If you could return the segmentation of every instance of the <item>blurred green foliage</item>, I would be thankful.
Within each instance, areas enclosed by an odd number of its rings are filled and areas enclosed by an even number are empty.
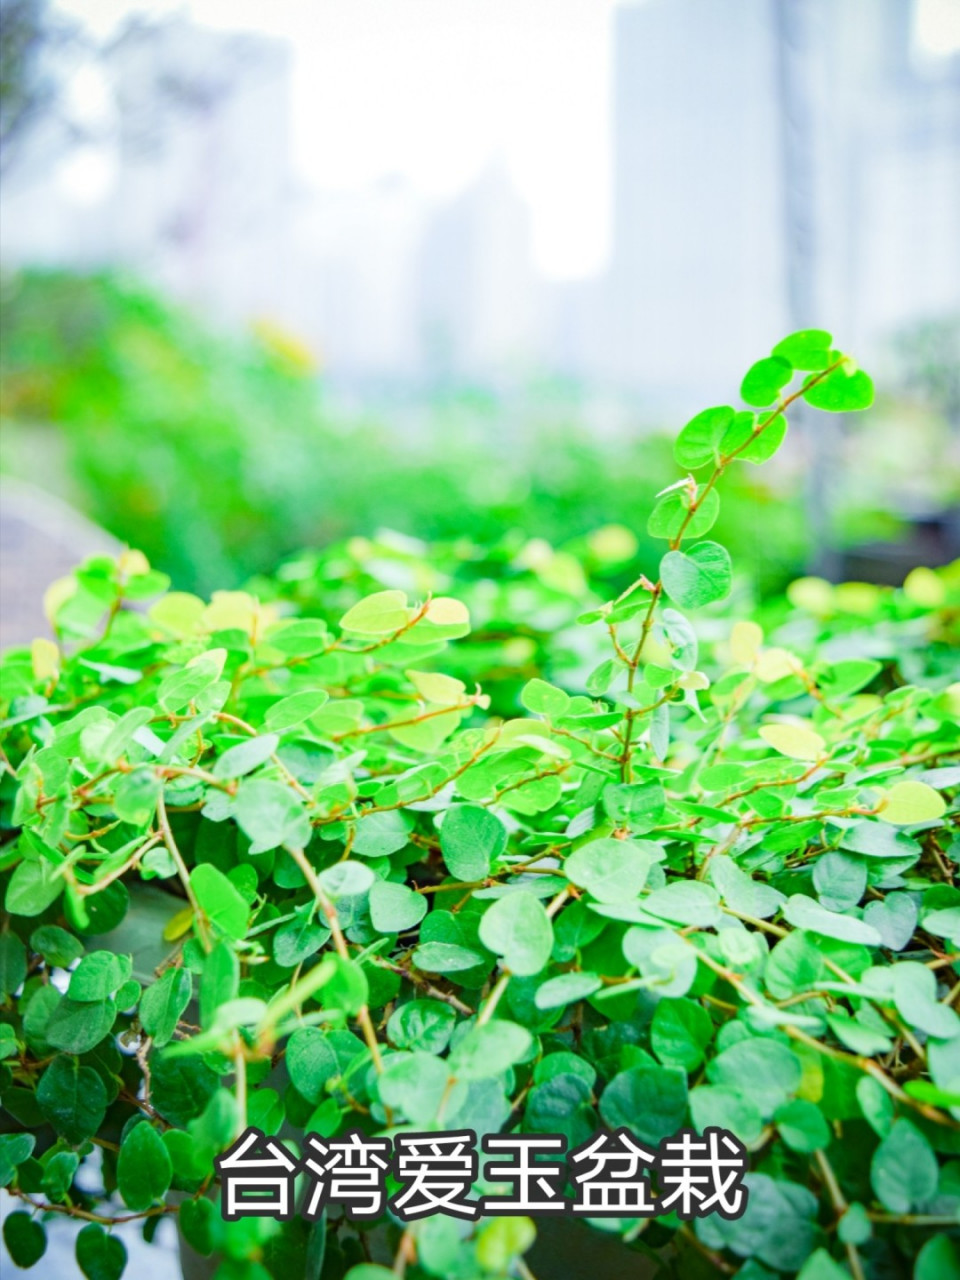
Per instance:
[[[642,428],[605,435],[591,429],[584,406],[553,388],[537,388],[520,401],[467,393],[446,395],[377,421],[335,409],[306,351],[267,324],[248,335],[219,336],[135,282],[115,276],[32,271],[4,279],[2,291],[3,350],[0,359],[0,411],[5,419],[3,467],[68,497],[116,536],[143,549],[180,587],[202,591],[238,584],[300,548],[389,528],[430,540],[453,541],[465,535],[488,545],[506,536],[539,538],[575,549],[592,530],[614,524],[634,532],[641,561],[655,555],[644,521],[656,492],[675,478],[668,437]],[[765,592],[780,587],[806,565],[810,549],[794,462],[762,478],[749,466],[732,478],[716,531]]]

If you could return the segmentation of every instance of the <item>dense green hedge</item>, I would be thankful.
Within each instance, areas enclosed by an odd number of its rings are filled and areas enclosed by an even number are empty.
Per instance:
[[[182,588],[202,591],[239,586],[252,572],[272,572],[278,561],[303,546],[328,545],[333,539],[391,529],[437,542],[469,537],[486,546],[499,542],[505,530],[545,539],[580,557],[585,536],[607,524],[625,526],[634,533],[633,557],[653,558],[657,546],[645,531],[645,516],[659,490],[674,479],[670,437],[638,425],[604,434],[574,390],[542,383],[506,397],[468,389],[383,401],[383,414],[350,412],[332,402],[308,355],[284,334],[262,323],[247,339],[213,334],[188,315],[127,279],[32,271],[5,279],[0,288],[0,414],[5,422],[2,458],[7,468],[48,488],[53,482],[115,536],[141,549]],[[781,588],[812,560],[811,533],[790,467],[774,480],[750,466],[729,476],[717,534],[763,592]],[[855,517],[857,535],[889,533],[896,521],[863,513]],[[761,518],[766,537],[755,536]]]
[[[958,854],[960,570],[915,571],[900,591],[802,580],[755,617],[731,610],[732,561],[711,533],[724,472],[774,453],[793,399],[834,411],[869,404],[871,382],[817,332],[792,336],[748,372],[741,392],[751,409],[710,408],[681,431],[675,457],[688,474],[657,499],[648,529],[666,547],[623,592],[570,613],[583,571],[541,545],[479,553],[467,546],[420,559],[413,547],[363,541],[291,562],[261,593],[175,593],[139,552],[92,560],[47,593],[57,637],[4,655],[1,1054],[3,1181],[23,1203],[4,1229],[8,1248],[24,1266],[42,1256],[45,1213],[82,1218],[77,1261],[91,1280],[118,1274],[123,1251],[109,1226],[133,1214],[148,1232],[173,1212],[194,1249],[220,1257],[222,1280],[299,1276],[465,1280],[526,1275],[533,1226],[522,1219],[426,1220],[373,1233],[397,1255],[392,1272],[366,1261],[357,1230],[340,1222],[223,1221],[211,1198],[214,1159],[248,1123],[285,1135],[437,1128],[564,1133],[573,1147],[599,1126],[626,1126],[652,1146],[685,1124],[730,1128],[750,1151],[748,1208],[742,1218],[603,1220],[596,1228],[622,1237],[622,1274],[652,1255],[679,1276],[801,1274],[804,1280],[956,1276],[960,1208],[960,890],[953,883]],[[167,958],[143,988],[107,934],[136,906],[143,881],[180,898],[165,931]]]

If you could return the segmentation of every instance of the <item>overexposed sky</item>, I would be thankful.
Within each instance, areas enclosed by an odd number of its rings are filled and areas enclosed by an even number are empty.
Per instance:
[[[608,252],[610,211],[610,29],[614,0],[60,0],[57,6],[103,37],[113,33],[129,15],[183,12],[199,23],[224,30],[256,31],[288,39],[294,47],[293,138],[295,166],[307,181],[330,188],[358,189],[387,176],[400,176],[429,198],[447,198],[458,192],[491,161],[502,160],[530,209],[537,266],[549,276],[573,277],[595,273]]]
[[[200,24],[224,30],[257,31],[289,40],[294,50],[292,138],[296,168],[305,181],[328,188],[356,191],[385,177],[401,177],[429,198],[454,196],[490,162],[502,159],[530,210],[537,266],[548,276],[567,278],[593,274],[602,266],[609,249],[611,213],[611,24],[616,5],[644,0],[56,0],[57,7],[106,38],[131,15],[182,12]],[[960,0],[917,0],[916,33],[920,46],[931,54],[960,50]]]

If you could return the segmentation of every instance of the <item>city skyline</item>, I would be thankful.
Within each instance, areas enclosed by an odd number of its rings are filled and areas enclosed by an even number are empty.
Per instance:
[[[960,59],[916,57],[916,10],[907,0],[788,0],[739,0],[721,13],[710,0],[650,0],[616,8],[610,41],[614,88],[607,143],[612,162],[610,253],[589,275],[551,279],[537,259],[537,220],[508,156],[495,151],[466,185],[448,195],[426,196],[408,173],[386,172],[358,187],[324,188],[306,182],[296,164],[296,49],[276,35],[220,31],[177,14],[152,23],[139,19],[110,37],[99,65],[100,101],[90,136],[112,155],[113,170],[96,199],[71,205],[49,171],[4,193],[6,261],[131,268],[222,321],[268,318],[292,329],[314,349],[328,375],[344,384],[435,385],[466,379],[511,386],[535,376],[561,374],[594,386],[642,392],[651,400],[696,394],[760,353],[785,329],[831,321],[867,355],[908,321],[946,315],[960,294],[960,245],[951,230],[960,223]],[[686,364],[690,346],[700,349],[694,387]],[[82,168],[84,146],[64,160]]]

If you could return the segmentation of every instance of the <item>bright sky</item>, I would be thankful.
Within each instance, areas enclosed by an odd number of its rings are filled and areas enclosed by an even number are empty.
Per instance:
[[[606,260],[610,230],[610,177],[611,19],[616,4],[643,0],[57,0],[58,6],[104,37],[133,13],[160,14],[182,11],[201,24],[225,30],[251,30],[288,39],[294,48],[292,133],[296,166],[306,180],[326,188],[358,189],[386,176],[402,176],[426,196],[444,198],[458,192],[492,160],[502,159],[530,209],[537,266],[550,277],[592,275]],[[933,54],[960,50],[960,0],[917,0],[916,33],[921,48]]]
[[[104,37],[130,15],[185,12],[198,23],[226,30],[250,30],[287,38],[294,45],[293,136],[295,163],[305,179],[328,188],[357,189],[386,176],[402,176],[424,195],[445,199],[460,190],[492,160],[502,159],[531,212],[536,260],[543,273],[560,278],[592,274],[601,266],[608,250],[610,210],[610,23],[614,0],[189,0],[59,0],[58,6]]]

